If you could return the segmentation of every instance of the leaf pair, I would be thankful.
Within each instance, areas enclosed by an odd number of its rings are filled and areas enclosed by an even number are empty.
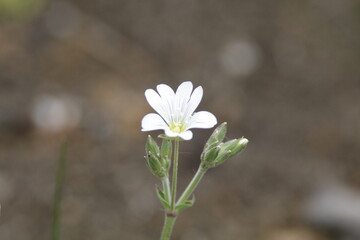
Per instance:
[[[170,210],[171,208],[170,203],[165,194],[162,190],[158,188],[156,192],[159,199],[161,203],[166,210]],[[192,198],[194,199],[183,201],[185,202],[180,203],[175,206],[175,211],[181,211],[193,206],[195,202],[195,197]]]

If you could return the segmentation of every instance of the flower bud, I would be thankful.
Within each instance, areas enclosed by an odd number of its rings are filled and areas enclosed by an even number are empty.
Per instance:
[[[170,166],[171,159],[172,153],[172,144],[171,140],[167,139],[163,139],[161,147],[161,156],[162,162],[163,162],[166,169],[168,170]]]
[[[203,166],[207,166],[205,168],[213,167],[214,166],[214,162],[221,148],[221,144],[223,143],[220,143],[219,145],[212,148],[213,149],[204,150],[201,156],[201,159]]]
[[[225,138],[226,131],[227,129],[226,122],[224,122],[214,130],[209,139],[206,143],[203,151],[201,154],[201,160],[204,161],[208,161],[206,162],[212,161],[216,158],[217,154],[218,153],[220,149],[219,146],[224,138]]]
[[[160,152],[158,144],[157,144],[153,138],[149,135],[148,134],[148,138],[146,144],[146,151],[147,153],[150,152],[155,155],[158,155],[160,158]]]
[[[164,177],[166,175],[167,169],[164,163],[161,158],[160,153],[159,147],[152,137],[149,135],[147,140],[145,149],[146,151],[146,155],[147,165],[150,171],[156,176],[160,178]]]
[[[216,158],[220,150],[220,146],[223,144],[222,142],[225,137],[227,130],[227,124],[228,123],[224,122],[216,128],[205,145],[204,149],[201,155],[202,167],[207,168],[214,167],[214,161]]]
[[[227,143],[222,144],[219,152],[215,160],[215,166],[217,166],[221,164],[230,158],[241,152],[247,145],[248,144],[248,140],[246,138],[243,138],[239,139],[235,139],[225,142]]]
[[[213,148],[213,147],[218,145],[222,142],[225,137],[227,130],[227,124],[228,123],[224,122],[216,128],[210,137],[206,144],[204,149],[208,149]]]

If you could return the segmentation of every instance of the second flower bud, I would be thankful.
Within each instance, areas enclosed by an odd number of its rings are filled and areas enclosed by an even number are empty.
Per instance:
[[[248,141],[246,138],[236,139],[231,140],[224,143],[222,141],[224,140],[227,130],[227,123],[223,123],[216,128],[211,136],[207,142],[201,155],[201,166],[205,169],[212,168],[218,166],[230,158],[241,152],[247,145]]]
[[[167,139],[163,139],[162,145],[160,150],[158,145],[153,138],[149,135],[147,140],[145,149],[146,151],[146,157],[145,155],[147,165],[149,169],[153,174],[154,175],[160,178],[162,178],[166,176],[170,167],[171,158],[172,150],[172,145],[171,141]]]

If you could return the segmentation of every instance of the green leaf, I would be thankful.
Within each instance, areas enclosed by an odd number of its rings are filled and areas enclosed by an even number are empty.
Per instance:
[[[164,207],[166,209],[170,209],[170,205],[168,201],[167,201],[164,193],[161,189],[157,188],[156,192],[159,199],[161,203]]]
[[[193,206],[195,202],[195,198],[194,195],[192,200],[188,200],[182,203],[177,204],[175,208],[176,211],[179,211],[184,210],[188,208]]]

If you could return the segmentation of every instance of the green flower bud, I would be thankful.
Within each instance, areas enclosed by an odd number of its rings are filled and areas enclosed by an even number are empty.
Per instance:
[[[224,122],[216,128],[210,137],[206,144],[204,148],[204,150],[206,149],[208,150],[214,147],[219,145],[223,140],[225,137],[227,130],[227,124],[228,123]]]
[[[160,158],[160,152],[158,144],[157,144],[153,138],[149,135],[148,134],[148,138],[146,144],[146,151],[147,153],[150,152],[155,155],[158,155]]]
[[[164,177],[167,173],[167,169],[164,163],[161,158],[159,148],[157,144],[151,136],[149,135],[147,140],[145,149],[146,151],[146,157],[147,165],[150,171],[156,176],[160,178]]]
[[[215,160],[215,165],[217,166],[221,164],[230,158],[241,152],[247,145],[248,144],[248,140],[246,138],[243,138],[239,139],[235,139],[228,141],[225,143],[221,145],[221,148]]]
[[[224,122],[216,128],[205,145],[204,149],[201,155],[202,167],[207,168],[214,167],[214,162],[221,148],[220,146],[223,144],[222,142],[225,137],[227,130],[227,124],[228,123]]]
[[[221,148],[221,142],[219,145],[214,147],[210,149],[204,150],[201,156],[201,160],[204,162],[209,162],[207,163],[213,162],[216,158]]]
[[[172,144],[171,140],[167,139],[163,139],[161,147],[161,158],[164,164],[166,169],[168,170],[170,166],[171,159],[172,153]]]

